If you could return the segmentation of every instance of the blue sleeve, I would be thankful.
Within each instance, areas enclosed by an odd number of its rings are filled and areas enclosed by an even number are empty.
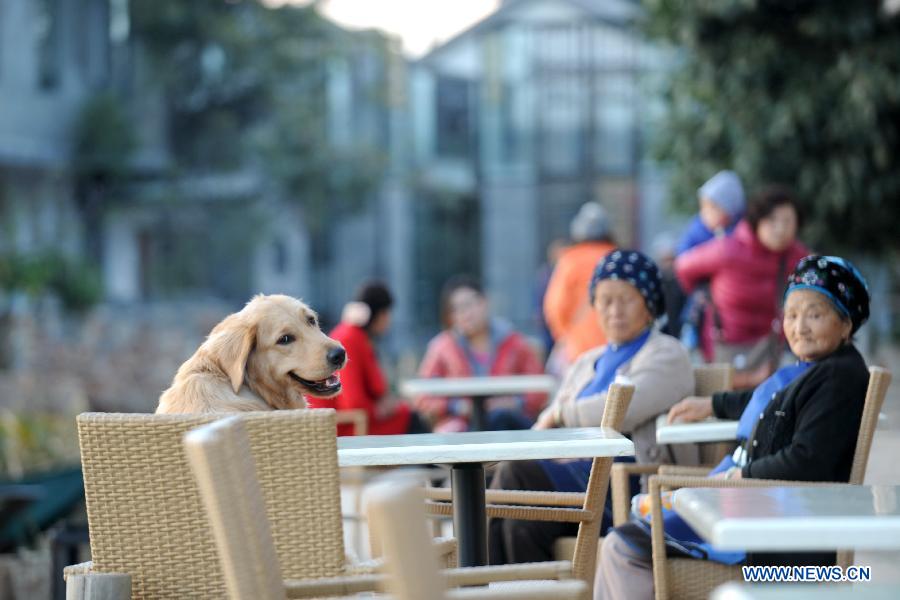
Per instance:
[[[676,256],[679,256],[688,250],[713,238],[714,234],[702,222],[698,213],[691,221],[685,230],[676,247]]]

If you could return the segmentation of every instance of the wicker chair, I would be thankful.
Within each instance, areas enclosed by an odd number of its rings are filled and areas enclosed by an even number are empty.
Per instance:
[[[181,441],[184,432],[215,420],[216,415],[161,415],[84,413],[77,418],[93,561],[67,568],[64,574],[105,573],[128,573],[133,579],[133,598],[222,598],[226,590],[210,528],[204,516],[198,490],[187,464]],[[348,565],[344,550],[333,409],[250,413],[244,415],[266,502],[280,567],[286,577],[298,579],[335,578],[375,568],[371,565]]]
[[[627,463],[617,463],[612,466],[611,481],[611,495],[613,514],[613,524],[616,526],[624,524],[629,519],[631,507],[631,492],[628,478],[633,475],[651,475],[660,473],[661,466],[664,473],[666,466],[656,463],[647,464]],[[695,366],[693,371],[695,380],[695,396],[709,396],[717,392],[731,390],[734,370],[730,363],[715,363],[711,364]],[[693,475],[704,475],[728,453],[734,449],[734,444],[726,442],[701,444],[701,463],[709,466],[687,467]],[[688,474],[685,470],[681,474]]]
[[[276,557],[275,545],[263,505],[263,499],[246,429],[241,416],[233,416],[193,430],[184,437],[185,449],[200,490],[217,546],[229,596],[233,600],[254,600],[261,598],[307,597],[312,594],[328,595],[353,593],[370,589],[392,589],[400,600],[443,598],[447,581],[441,579],[436,555],[429,547],[429,537],[425,529],[423,504],[412,495],[410,487],[391,484],[390,490],[380,493],[372,505],[372,517],[394,533],[386,541],[391,577],[359,577],[342,581],[332,580],[329,590],[315,582],[292,581],[283,581]],[[560,592],[571,588],[564,598],[583,598],[584,586],[569,582],[568,586],[553,586],[553,595],[518,595],[514,597],[541,598],[560,597]],[[462,598],[511,598],[509,594],[483,588],[462,592]]]
[[[612,462],[611,457],[593,459],[586,493],[546,492],[510,490],[486,490],[487,517],[523,520],[567,522],[579,523],[579,527],[571,563],[561,561],[554,564],[564,565],[563,572],[583,581],[591,589],[593,584],[599,536]],[[634,392],[633,385],[613,384],[608,391],[601,427],[619,430]],[[427,506],[431,514],[446,515],[452,514],[450,490],[445,488],[428,488],[426,492]],[[530,565],[507,565],[519,569],[521,579],[537,579]]]
[[[614,525],[622,525],[629,519],[631,495],[629,480],[631,475],[648,475],[657,474],[662,466],[658,463],[645,464],[633,463],[613,463],[611,470],[610,487]],[[717,363],[694,367],[695,394],[701,396],[710,395],[717,391],[730,390],[733,376],[733,367],[727,363]],[[714,464],[720,461],[723,455],[733,450],[733,444],[725,443],[701,444],[701,462]],[[575,538],[563,537],[556,540],[554,548],[554,554],[557,560],[567,560],[572,558],[575,544]],[[705,474],[709,469],[705,467],[693,467],[695,474]]]
[[[833,485],[833,483],[821,483],[763,480],[715,480],[704,477],[662,474],[650,477],[649,488],[651,507],[651,532],[655,594],[657,600],[667,600],[674,598],[681,600],[706,599],[715,587],[729,581],[742,579],[740,566],[723,565],[709,561],[671,558],[666,557],[662,523],[661,490],[685,487],[760,487],[814,485]],[[869,367],[870,377],[849,482],[852,486],[862,484],[878,418],[891,378],[891,372],[881,367]],[[836,563],[845,568],[853,563],[853,551],[839,550]]]

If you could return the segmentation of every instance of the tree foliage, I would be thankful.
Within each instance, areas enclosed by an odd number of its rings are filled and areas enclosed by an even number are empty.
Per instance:
[[[668,116],[659,137],[658,156],[672,165],[672,190],[679,202],[695,204],[697,186],[720,168],[734,168],[751,190],[768,181],[792,184],[804,205],[807,219],[802,237],[817,248],[832,252],[850,250],[879,253],[898,249],[898,215],[900,211],[900,17],[883,13],[881,0],[645,0],[646,29],[651,35],[675,46],[677,59],[668,95]]]
[[[348,33],[321,17],[314,6],[270,8],[255,0],[225,2],[221,0],[132,0],[133,32],[149,53],[154,67],[165,83],[170,107],[173,146],[180,165],[199,170],[260,169],[277,195],[302,204],[314,234],[325,226],[326,207],[342,204],[351,209],[360,205],[380,179],[385,163],[374,145],[362,139],[339,149],[332,142],[328,128],[329,103],[328,73],[335,60],[353,61],[353,50],[366,43],[376,53],[386,50],[386,41],[378,35]],[[378,103],[377,88],[385,83],[377,77],[365,88],[353,92]]]

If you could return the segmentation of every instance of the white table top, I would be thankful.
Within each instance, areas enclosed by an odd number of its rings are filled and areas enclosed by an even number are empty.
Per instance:
[[[431,395],[453,397],[488,396],[517,395],[525,393],[540,392],[551,393],[555,391],[558,384],[554,377],[547,375],[522,375],[520,376],[502,376],[451,378],[433,378],[411,379],[402,381],[399,389],[403,396]]]
[[[632,442],[613,429],[591,428],[562,428],[545,430],[490,431],[441,434],[420,434],[377,436],[350,436],[338,438],[338,458],[340,466],[379,466],[421,464],[446,464],[472,462],[490,462],[509,460],[585,458],[615,456],[633,456],[634,450]]]
[[[827,487],[763,488],[687,488],[676,490],[673,496],[673,508],[702,537],[718,548],[724,550],[771,551],[859,549],[900,549],[900,486],[861,486],[836,485]]]
[[[667,415],[663,414],[657,418],[656,427],[656,443],[663,444],[708,442],[729,441],[736,441],[738,421],[714,419],[691,423],[666,424]]]
[[[895,600],[900,597],[900,585],[881,584],[870,582],[831,584],[823,583],[744,584],[731,582],[716,588],[710,597],[711,600],[807,600],[811,598],[818,600]]]

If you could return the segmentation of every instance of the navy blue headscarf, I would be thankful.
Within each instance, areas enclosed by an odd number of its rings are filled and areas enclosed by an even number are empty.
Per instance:
[[[827,297],[839,314],[849,319],[852,324],[852,334],[856,332],[869,317],[869,307],[870,299],[867,282],[856,268],[848,261],[842,258],[833,256],[810,255],[801,259],[788,279],[785,297],[793,291],[799,289],[812,289]]]
[[[661,280],[658,267],[650,258],[640,252],[633,250],[614,250],[605,256],[596,267],[589,288],[589,300],[593,303],[595,288],[599,282],[606,279],[621,280],[633,285],[641,294],[651,315],[658,318],[665,313],[665,302],[662,292]]]

